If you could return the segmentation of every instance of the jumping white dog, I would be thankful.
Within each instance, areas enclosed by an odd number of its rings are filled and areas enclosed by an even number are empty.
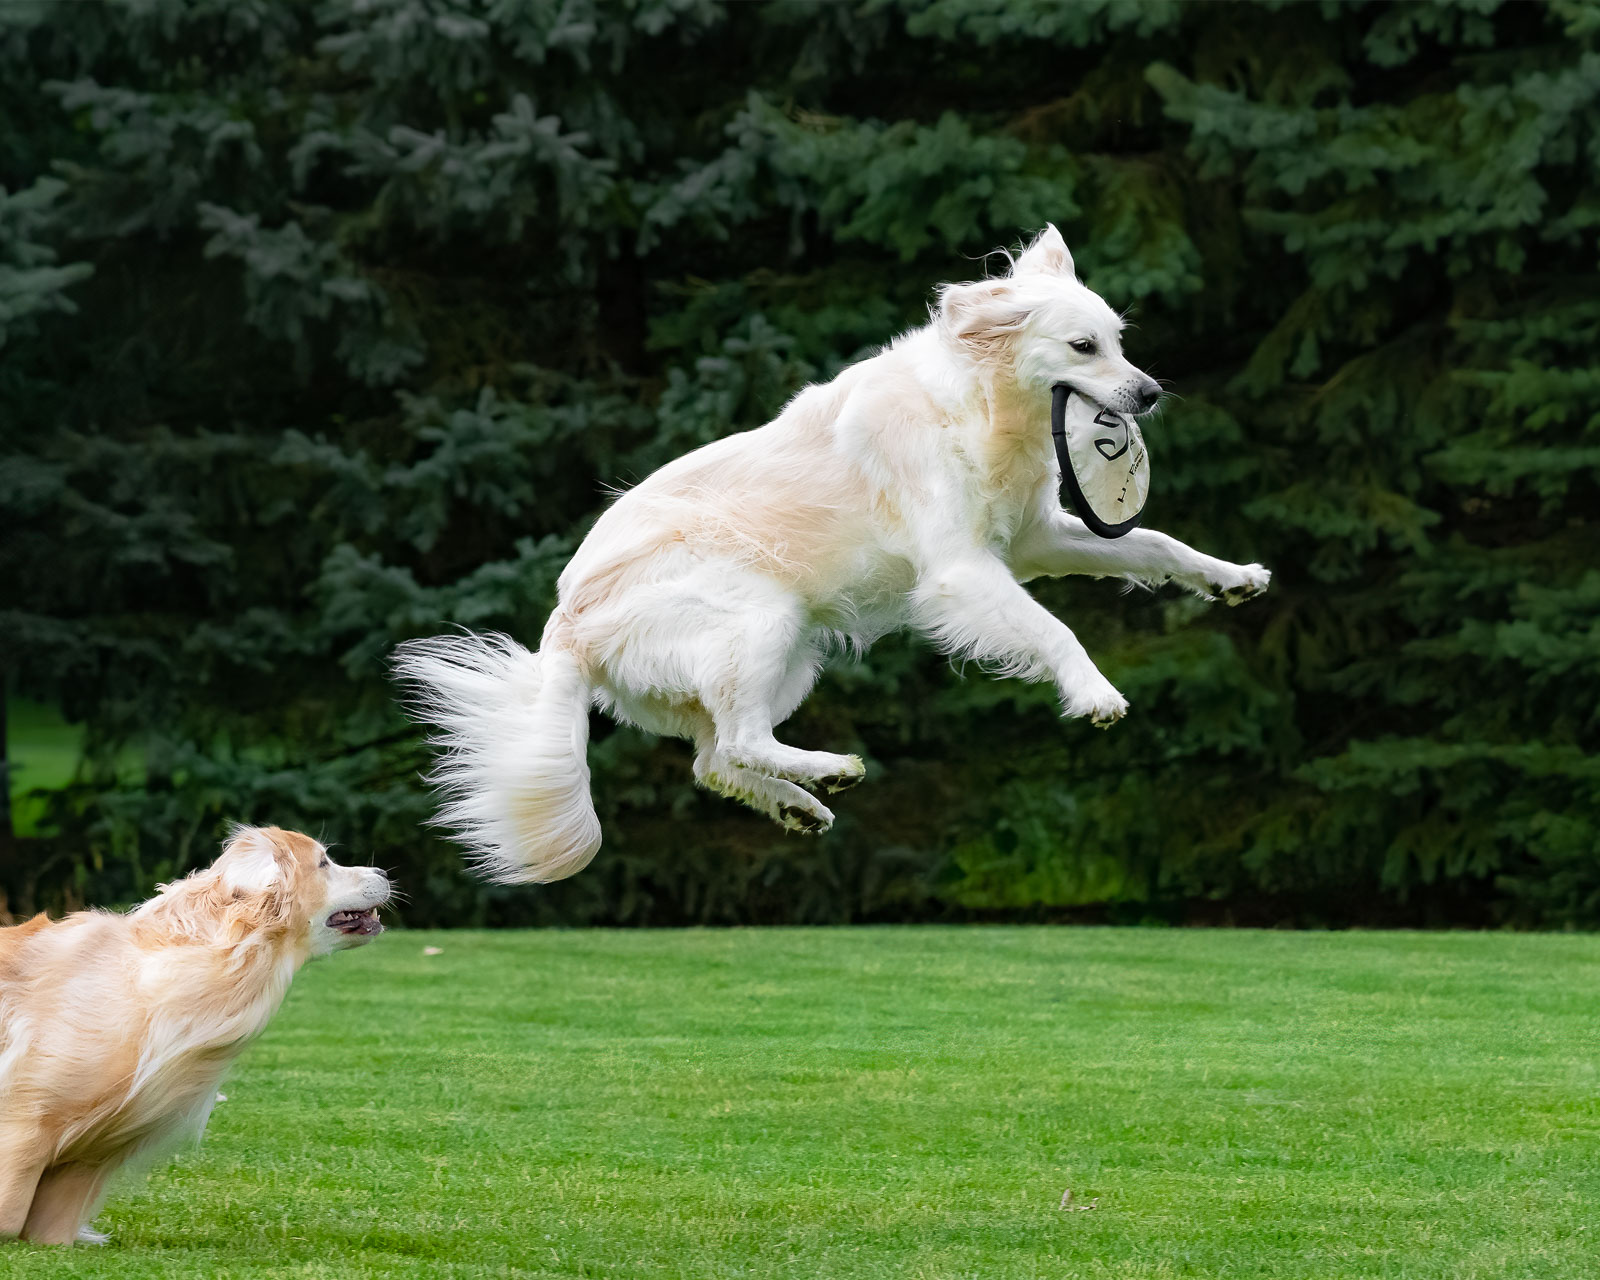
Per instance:
[[[1122,356],[1118,314],[1077,280],[1068,247],[1052,225],[1014,260],[1009,276],[941,287],[930,322],[824,384],[806,387],[768,425],[713,442],[661,468],[603,513],[566,568],[537,654],[500,635],[436,637],[402,646],[396,670],[418,693],[418,714],[441,727],[445,752],[435,777],[450,797],[439,818],[468,846],[481,873],[501,882],[550,882],[581,870],[601,845],[586,756],[590,704],[647,730],[694,741],[696,781],[801,832],[827,831],[834,815],[808,790],[837,792],[862,780],[860,757],[791,748],[773,734],[809,693],[830,648],[861,651],[890,630],[911,626],[948,653],[975,660],[1002,674],[1055,682],[1065,714],[1108,726],[1126,713],[1127,701],[1101,674],[1072,632],[1019,585],[1035,577],[1076,574],[1178,585],[1234,604],[1266,589],[1269,571],[1213,559],[1162,533],[1137,528],[1117,540],[1103,540],[1061,509],[1049,414],[1053,384],[1064,383],[1100,406],[1135,414],[1155,407],[1161,387]]]

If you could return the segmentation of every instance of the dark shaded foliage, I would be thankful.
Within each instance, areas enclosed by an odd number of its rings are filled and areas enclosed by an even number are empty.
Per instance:
[[[8,845],[0,881],[13,906],[131,897],[208,854],[229,818],[303,824],[398,869],[418,922],[843,920],[1111,909],[1258,919],[1593,923],[1600,918],[1596,464],[1599,460],[1600,13],[1590,4],[1224,4],[881,0],[847,4],[549,0],[153,0],[130,6],[15,4],[0,9],[0,651],[11,693],[56,703],[88,729],[89,760],[54,806],[57,835]],[[873,770],[826,841],[804,842],[691,788],[685,750],[597,724],[596,787],[608,845],[582,877],[546,890],[505,892],[474,885],[425,826],[424,749],[396,711],[383,663],[395,642],[452,623],[537,637],[558,570],[613,486],[713,437],[762,422],[789,394],[919,320],[933,282],[978,274],[984,252],[1054,220],[1090,284],[1136,317],[1128,351],[1182,393],[1148,435],[1157,469],[1150,521],[1223,557],[1264,560],[1277,573],[1270,597],[1239,611],[1079,581],[1040,587],[1134,704],[1113,734],[1058,722],[1047,690],[959,675],[907,640],[832,674],[789,730],[797,743],[863,751]]]

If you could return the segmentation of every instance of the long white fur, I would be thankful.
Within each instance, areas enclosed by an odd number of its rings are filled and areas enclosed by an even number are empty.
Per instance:
[[[588,863],[600,846],[601,835],[590,797],[586,754],[590,689],[571,653],[558,649],[534,654],[502,634],[444,636],[403,651],[404,670],[419,692],[416,710],[444,730],[438,740],[444,751],[434,776],[452,797],[438,815],[477,853],[476,866],[489,879],[515,878],[500,851],[520,847],[538,847],[547,880],[571,875]]]
[[[1058,506],[1059,473],[1048,428],[1051,386],[1063,381],[1096,403],[1132,413],[1146,409],[1160,389],[1121,354],[1119,317],[1075,278],[1070,252],[1052,225],[999,278],[942,286],[930,322],[824,384],[805,388],[766,426],[714,442],[663,467],[605,511],[566,568],[537,655],[504,636],[454,635],[403,645],[396,664],[445,750],[436,778],[450,797],[438,819],[467,844],[481,872],[503,882],[544,882],[574,873],[600,846],[585,756],[590,705],[649,730],[694,741],[696,779],[798,831],[826,831],[833,816],[811,791],[843,789],[863,775],[858,757],[788,748],[772,734],[811,690],[826,651],[839,645],[860,652],[888,631],[911,626],[943,648],[1004,674],[1055,682],[1065,714],[1111,724],[1127,707],[1069,630],[1020,586],[1032,577],[1087,573],[1151,585],[1169,581],[1234,604],[1267,588],[1267,570],[1216,560],[1150,529],[1103,541]]]

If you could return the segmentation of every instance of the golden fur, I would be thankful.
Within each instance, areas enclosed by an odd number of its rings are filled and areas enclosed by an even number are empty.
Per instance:
[[[296,970],[310,957],[364,941],[379,931],[374,910],[389,897],[388,880],[375,869],[339,867],[311,837],[275,828],[240,828],[214,865],[167,886],[132,913],[81,912],[52,923],[44,915],[0,932],[0,1234],[51,1244],[98,1238],[86,1229],[114,1172],[131,1160],[154,1154],[172,1140],[203,1131],[224,1072],[275,1013]]]

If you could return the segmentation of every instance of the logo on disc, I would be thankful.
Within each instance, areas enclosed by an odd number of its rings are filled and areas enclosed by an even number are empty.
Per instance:
[[[1132,416],[1099,406],[1060,383],[1053,388],[1052,432],[1064,484],[1075,512],[1095,534],[1115,539],[1137,526],[1148,494],[1149,472],[1147,453],[1137,422]]]

